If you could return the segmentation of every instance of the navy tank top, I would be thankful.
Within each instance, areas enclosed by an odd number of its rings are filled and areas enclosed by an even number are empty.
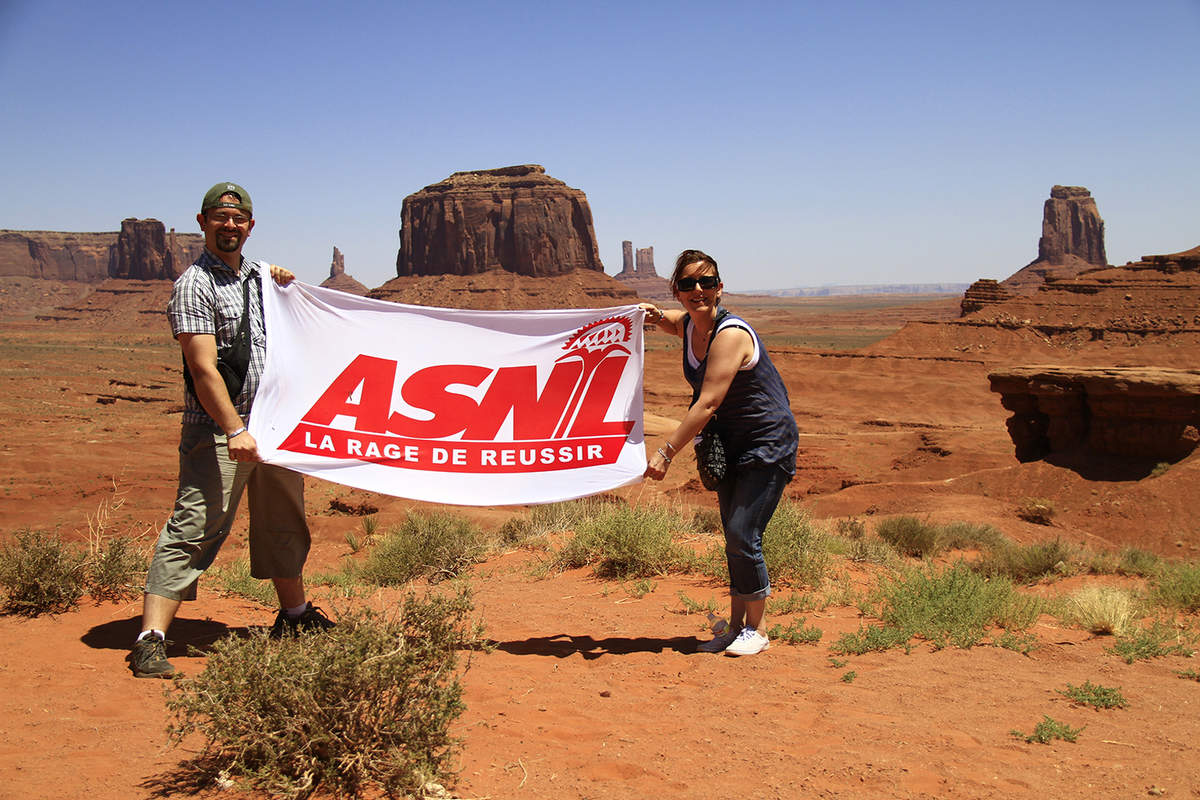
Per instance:
[[[767,464],[777,464],[790,475],[794,475],[798,438],[798,430],[785,386],[756,332],[740,317],[727,313],[718,323],[717,332],[732,326],[746,330],[754,340],[755,354],[750,365],[738,370],[717,412],[712,424],[720,435],[727,451],[730,462],[737,465],[745,465],[755,461]],[[696,359],[691,347],[692,320],[686,316],[684,325],[683,369],[685,378],[696,392],[703,381],[708,359]]]

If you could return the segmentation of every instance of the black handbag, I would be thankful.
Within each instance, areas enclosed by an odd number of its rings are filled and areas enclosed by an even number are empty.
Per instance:
[[[241,282],[243,287],[243,313],[231,345],[218,349],[217,368],[223,379],[231,401],[235,403],[242,390],[248,371],[251,358],[251,350],[249,312],[249,279]],[[183,369],[186,386],[195,395],[194,382],[185,357],[183,361]]]
[[[724,478],[727,471],[727,459],[725,446],[714,424],[715,415],[695,439],[694,446],[698,474],[704,487],[710,491],[715,490]],[[708,346],[710,347],[718,325],[729,312],[723,308],[716,317],[709,339]],[[692,406],[698,401],[701,387],[697,386],[693,393]],[[706,350],[705,363],[707,360],[707,348]]]

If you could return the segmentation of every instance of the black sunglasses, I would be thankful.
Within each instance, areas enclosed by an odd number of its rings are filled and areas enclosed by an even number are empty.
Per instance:
[[[708,275],[697,278],[689,277],[679,278],[676,282],[676,289],[685,292],[693,290],[698,285],[705,290],[711,290],[717,288],[720,282],[718,276]]]

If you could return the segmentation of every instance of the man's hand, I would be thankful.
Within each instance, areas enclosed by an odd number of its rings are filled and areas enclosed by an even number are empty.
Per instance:
[[[270,265],[270,275],[273,280],[281,286],[285,286],[295,279],[294,273],[287,269],[277,265]]]
[[[236,462],[258,462],[262,460],[258,452],[256,440],[248,431],[244,431],[236,436],[227,439],[227,447],[230,459]]]

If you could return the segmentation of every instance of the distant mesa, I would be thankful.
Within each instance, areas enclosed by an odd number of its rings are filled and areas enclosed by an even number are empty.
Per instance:
[[[397,276],[472,275],[498,269],[529,277],[545,277],[581,269],[603,272],[588,200],[583,192],[545,174],[542,165],[521,165],[492,169],[458,172],[405,198],[401,210],[400,246],[397,258]]]
[[[173,228],[168,233],[160,220],[128,218],[122,221],[120,232],[80,233],[45,231],[0,230],[0,277],[15,276],[49,280],[97,283],[109,278],[144,280],[174,279],[198,257],[204,246],[201,234],[177,234]]]
[[[362,296],[366,295],[370,289],[345,272],[344,254],[334,245],[329,278],[322,282],[319,286]]]
[[[521,165],[493,169],[459,172],[404,199],[402,206],[401,244],[397,257],[397,277],[368,292],[369,297],[419,305],[483,309],[526,309],[617,306],[637,302],[637,293],[603,272],[590,210],[585,194],[546,174],[542,165]]]
[[[671,296],[669,281],[657,274],[654,262],[654,250],[652,246],[634,250],[632,241],[626,240],[622,242],[623,269],[614,277],[634,291],[641,297],[657,300],[669,300]]]

